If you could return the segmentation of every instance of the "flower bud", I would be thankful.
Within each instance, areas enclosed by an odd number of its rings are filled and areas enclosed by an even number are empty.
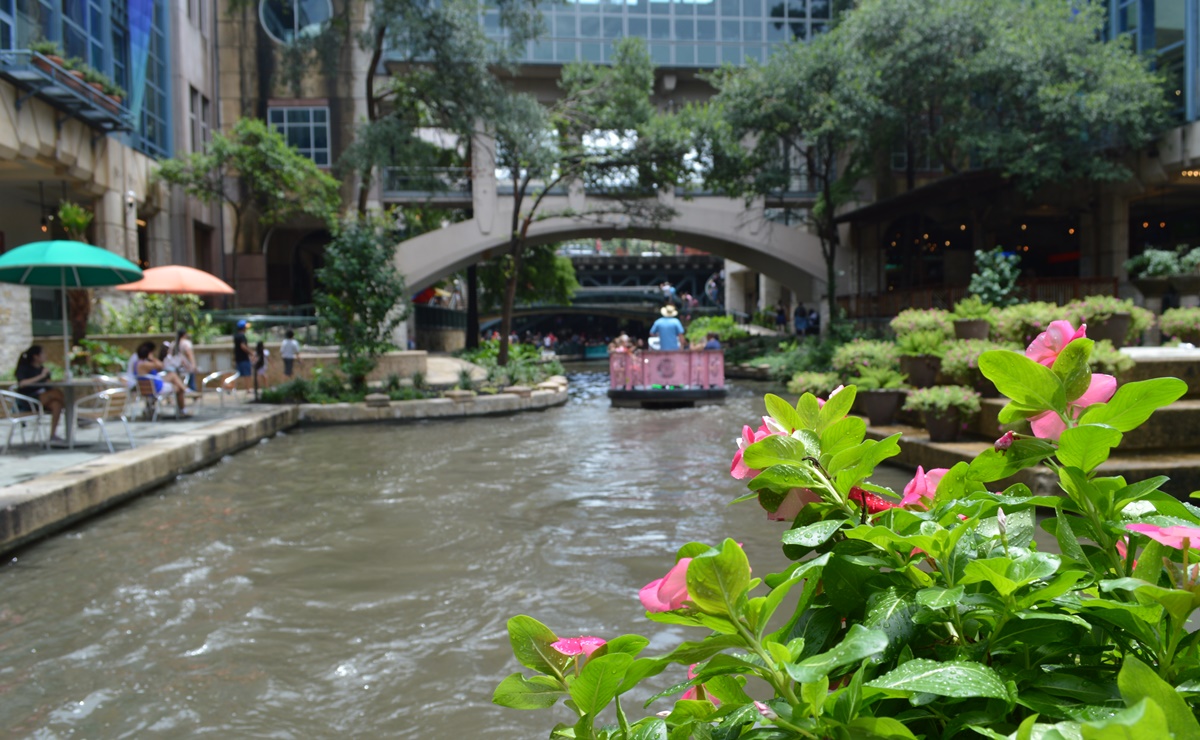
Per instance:
[[[1002,508],[998,508],[997,515],[997,519],[999,531],[1004,536],[1007,532],[1007,518]]]
[[[996,452],[1005,452],[1011,447],[1015,439],[1015,435],[1013,431],[1008,431],[994,442],[994,448]]]
[[[766,704],[759,701],[754,701],[754,705],[763,717],[768,720],[774,720],[778,719],[777,713]]]

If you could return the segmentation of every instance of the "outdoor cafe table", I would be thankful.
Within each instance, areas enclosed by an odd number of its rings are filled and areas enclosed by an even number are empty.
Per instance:
[[[77,399],[80,395],[81,390],[83,396],[95,391],[96,381],[90,378],[74,378],[70,380],[55,380],[38,383],[44,387],[61,389],[65,397],[64,420],[66,427],[66,437],[68,448],[73,449],[75,445],[76,420],[75,405]]]

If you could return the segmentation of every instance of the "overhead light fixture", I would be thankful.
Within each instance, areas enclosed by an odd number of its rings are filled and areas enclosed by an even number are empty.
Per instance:
[[[49,229],[49,223],[47,217],[43,215],[40,222],[40,228],[43,233],[47,233]]]

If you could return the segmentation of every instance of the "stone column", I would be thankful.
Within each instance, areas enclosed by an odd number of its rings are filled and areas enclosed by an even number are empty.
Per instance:
[[[495,148],[496,140],[485,132],[484,124],[480,121],[471,142],[471,163],[472,203],[474,211],[474,219],[481,233],[486,235],[492,233],[494,220],[498,206]]]
[[[125,200],[121,192],[109,189],[97,200],[94,209],[95,216],[93,228],[97,244],[131,261],[137,261],[136,236],[136,229],[131,240],[126,222],[126,213]]]
[[[9,371],[15,367],[19,356],[32,342],[31,324],[32,320],[29,287],[0,283],[0,370]]]
[[[151,266],[158,266],[174,264],[171,241],[171,217],[169,211],[162,210],[147,220],[148,254]],[[136,221],[133,236],[136,244]]]

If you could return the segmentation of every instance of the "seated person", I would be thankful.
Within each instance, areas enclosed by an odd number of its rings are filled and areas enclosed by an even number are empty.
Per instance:
[[[162,361],[153,356],[155,345],[151,342],[145,342],[138,347],[137,354],[136,373],[138,378],[147,377],[154,383],[154,389],[156,394],[160,393],[168,384],[174,388],[179,414],[183,416],[191,416],[190,410],[185,408],[186,398],[186,385],[177,373],[164,370]]]
[[[19,356],[15,372],[16,383],[15,392],[38,401],[46,412],[51,413],[51,443],[65,443],[56,433],[60,417],[65,405],[65,398],[61,389],[47,387],[41,384],[50,379],[50,370],[44,366],[44,352],[41,346],[35,344]],[[33,405],[18,401],[18,408],[22,411],[32,411]]]
[[[661,317],[654,322],[649,331],[650,337],[659,337],[659,349],[665,351],[680,350],[680,337],[685,334],[685,329],[677,317],[678,311],[674,305],[669,304],[660,309]]]
[[[703,348],[707,350],[721,349],[721,344],[719,340],[719,335],[715,332],[709,332],[707,335],[706,342]]]

